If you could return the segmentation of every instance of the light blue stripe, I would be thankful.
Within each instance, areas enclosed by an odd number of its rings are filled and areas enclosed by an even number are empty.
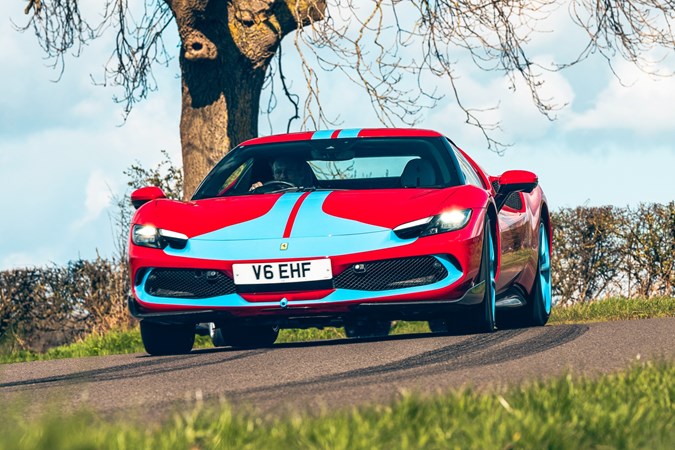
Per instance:
[[[268,239],[281,238],[293,207],[303,194],[300,192],[286,193],[281,196],[267,213],[255,219],[222,228],[215,231],[193,237],[188,241],[191,243],[198,241],[224,241],[258,239]],[[172,250],[169,246],[166,250]]]
[[[327,237],[340,237],[348,235],[375,233],[384,233],[392,238],[395,242],[399,243],[404,242],[391,232],[391,229],[368,224],[350,219],[342,218],[331,215],[323,211],[323,204],[332,191],[321,191],[312,193],[304,200],[299,209],[291,233],[291,237],[312,237],[316,236]],[[364,239],[373,239],[373,237],[369,236]],[[409,240],[404,243],[411,242]]]
[[[184,249],[165,248],[164,252],[169,255],[190,258],[236,261],[243,260],[267,260],[291,258],[310,258],[343,255],[396,247],[413,243],[416,239],[401,239],[390,229],[330,215],[323,211],[323,203],[332,192],[321,191],[308,194],[301,206],[292,229],[290,238],[284,240],[283,233],[291,211],[302,193],[288,193],[283,195],[268,213],[258,218],[189,239]],[[287,250],[280,249],[282,243],[288,244]]]
[[[337,138],[357,138],[359,133],[362,129],[344,129],[339,132]]]
[[[414,287],[381,291],[368,291],[341,289],[337,289],[329,295],[321,299],[313,300],[289,301],[288,306],[293,307],[318,305],[358,300],[368,300],[376,298],[397,295],[425,292],[447,287],[454,283],[461,278],[462,272],[444,258],[436,256],[437,260],[446,268],[448,274],[444,279],[432,284]],[[190,300],[176,298],[158,297],[152,296],[145,291],[145,284],[150,273],[148,273],[141,284],[136,290],[136,294],[141,301],[151,304],[173,305],[178,306],[219,307],[272,307],[279,306],[279,302],[248,302],[237,294],[230,294],[211,298]]]
[[[323,139],[330,139],[335,130],[320,130],[313,133],[311,140]]]
[[[261,260],[274,260],[290,258],[313,258],[351,254],[391,248],[410,244],[416,240],[403,240],[397,237],[392,231],[388,231],[347,235],[307,237],[285,239],[281,237],[274,239],[258,239],[251,237],[247,239],[224,241],[189,240],[185,248],[181,250],[168,247],[163,251],[168,255],[189,258],[195,258],[222,261]],[[287,250],[280,250],[282,242],[288,244]]]

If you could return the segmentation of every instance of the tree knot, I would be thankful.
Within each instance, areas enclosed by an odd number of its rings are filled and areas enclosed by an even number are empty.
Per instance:
[[[195,61],[198,60],[214,60],[218,55],[218,51],[216,45],[202,33],[196,30],[191,30],[185,37],[183,40],[184,55],[187,60]]]

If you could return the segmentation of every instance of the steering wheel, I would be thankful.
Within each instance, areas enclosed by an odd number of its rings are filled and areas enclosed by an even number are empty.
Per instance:
[[[292,183],[286,181],[278,180],[271,180],[263,183],[263,185],[256,188],[251,192],[256,193],[268,193],[276,191],[281,189],[294,188],[297,186]]]

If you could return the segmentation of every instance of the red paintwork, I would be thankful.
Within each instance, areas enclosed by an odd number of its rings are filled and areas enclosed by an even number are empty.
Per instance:
[[[241,197],[229,197],[200,200],[196,202],[182,202],[164,199],[147,203],[138,210],[134,219],[134,223],[149,224],[174,231],[179,230],[190,238],[232,225],[248,221],[267,214],[282,194],[270,194]]]
[[[255,138],[246,141],[241,143],[240,146],[246,146],[266,144],[273,143],[288,142],[310,140],[314,132],[295,132],[297,133],[292,133],[275,135]]]
[[[161,188],[154,186],[147,186],[138,189],[131,193],[131,200],[133,204],[143,203],[154,200],[159,199],[165,198],[165,195]]]
[[[443,135],[433,130],[419,129],[407,129],[385,128],[375,128],[371,129],[362,129],[357,136],[360,138],[383,137],[443,137]]]
[[[499,182],[501,185],[514,184],[525,184],[538,183],[538,177],[533,173],[528,171],[522,170],[510,170],[503,173],[499,178]]]
[[[434,189],[407,189],[393,190],[389,189],[358,191],[338,191],[331,194],[323,204],[323,211],[334,216],[349,218],[361,222],[392,229],[404,223],[441,213],[445,210],[456,208],[462,209],[483,207],[488,199],[487,193],[472,186],[461,186],[442,190]]]
[[[485,190],[471,185],[440,189],[404,189],[341,191],[333,191],[323,203],[323,211],[328,214],[390,229],[407,222],[434,215],[453,208],[471,208],[472,216],[466,227],[459,231],[421,238],[409,245],[367,252],[331,257],[333,274],[337,275],[355,263],[410,256],[447,254],[456,259],[464,274],[456,283],[435,291],[368,299],[368,302],[405,301],[460,298],[471,286],[479,272],[484,223],[488,208],[494,207],[492,181],[497,179],[503,184],[516,184],[536,182],[536,175],[526,171],[507,171],[500,177],[491,176],[462,151],[483,182]],[[133,224],[149,224],[185,234],[192,237],[257,218],[270,211],[282,194],[266,194],[251,196],[236,196],[185,202],[154,198],[137,210]],[[498,213],[497,252],[498,263],[497,292],[502,294],[516,285],[527,293],[531,292],[535,282],[539,223],[544,220],[551,235],[545,196],[538,185],[530,194],[521,194],[524,208],[517,210],[506,207]],[[168,255],[160,250],[129,245],[130,273],[133,280],[138,270],[145,267],[184,267],[221,270],[231,276],[233,261],[186,258]],[[289,302],[325,298],[332,290],[256,294],[240,294],[251,305],[244,308],[222,308],[235,315],[248,316],[267,314],[295,314],[293,310],[278,312],[263,311],[264,307],[254,306],[260,302],[279,302],[284,296]],[[362,129],[358,138],[379,137],[442,137],[435,131],[408,129]],[[302,132],[251,139],[241,145],[256,145],[312,139],[313,132]],[[325,314],[347,312],[355,302],[320,304],[303,313]],[[189,299],[181,306],[145,304],[136,298],[142,307],[150,311],[200,310],[205,308],[191,305]],[[292,236],[294,222],[303,200],[296,203],[285,227],[283,237]],[[276,257],[274,261],[290,261],[307,258],[282,259]],[[335,130],[330,137],[335,139],[341,130]],[[238,260],[238,263],[257,262]]]

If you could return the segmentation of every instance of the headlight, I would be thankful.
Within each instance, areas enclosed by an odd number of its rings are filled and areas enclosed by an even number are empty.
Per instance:
[[[398,237],[405,239],[428,236],[445,232],[458,230],[464,227],[468,223],[471,216],[471,209],[465,209],[463,210],[452,210],[436,215],[403,224],[397,227],[393,230]]]
[[[132,231],[132,242],[136,245],[154,248],[164,248],[168,245],[177,249],[182,249],[186,246],[188,238],[186,235],[168,230],[157,228],[151,225],[134,225]]]

